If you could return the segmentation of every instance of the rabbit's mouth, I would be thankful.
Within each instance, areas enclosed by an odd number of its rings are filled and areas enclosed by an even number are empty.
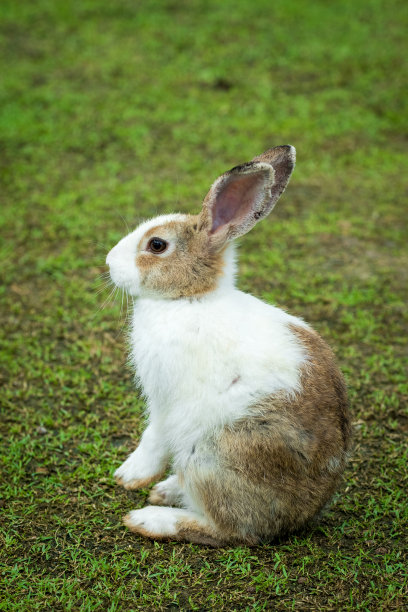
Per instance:
[[[121,269],[120,267],[110,266],[110,276],[115,286],[123,290],[127,294],[133,297],[138,296],[140,291],[140,287],[138,275],[137,270],[134,270],[132,276],[134,278],[129,278],[129,273],[125,270]]]
[[[107,262],[109,266],[109,271],[111,279],[115,286],[123,291],[127,294],[134,297],[138,296],[140,291],[140,283],[139,274],[137,268],[129,269],[130,266],[123,265],[123,262],[114,259],[108,261],[107,257]]]

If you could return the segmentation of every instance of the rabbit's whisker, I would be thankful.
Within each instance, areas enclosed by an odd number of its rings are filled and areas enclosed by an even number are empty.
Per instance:
[[[125,226],[128,233],[131,233],[131,231],[127,222],[123,215],[117,212],[116,213],[122,220]]]
[[[95,295],[97,295],[97,296],[102,293],[110,287],[110,283],[104,283],[103,286],[102,286],[95,291]]]
[[[96,313],[98,313],[104,309],[110,301],[114,301],[117,289],[115,285],[110,292],[108,296],[103,303],[97,310]]]

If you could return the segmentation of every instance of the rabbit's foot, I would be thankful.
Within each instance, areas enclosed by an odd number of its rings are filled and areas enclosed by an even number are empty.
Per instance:
[[[160,479],[164,471],[164,467],[160,462],[150,459],[137,448],[114,473],[115,480],[126,489],[136,489],[146,487],[151,483]]]
[[[171,475],[165,480],[154,486],[149,495],[148,500],[151,504],[171,506],[180,506],[183,501],[184,495],[179,483],[178,477],[175,475]]]
[[[124,523],[131,531],[152,539],[159,540],[177,540],[186,541],[213,546],[220,546],[227,543],[214,529],[205,518],[194,512],[188,510],[176,508],[151,506],[146,506],[144,508],[132,511],[124,517]]]
[[[162,475],[162,472],[151,477],[147,477],[143,479],[134,479],[126,481],[122,478],[115,476],[117,483],[123,487],[128,490],[135,490],[148,487],[152,482],[159,480]]]

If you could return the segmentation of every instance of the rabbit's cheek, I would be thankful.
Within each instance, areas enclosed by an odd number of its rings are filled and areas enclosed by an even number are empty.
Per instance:
[[[125,266],[113,266],[113,264],[110,268],[110,275],[113,282],[117,287],[124,290],[129,294],[133,296],[139,295],[140,287],[140,280],[138,271],[134,266],[133,268]]]

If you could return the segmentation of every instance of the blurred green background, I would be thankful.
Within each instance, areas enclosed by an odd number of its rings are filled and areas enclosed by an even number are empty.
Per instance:
[[[2,415],[1,548],[5,593],[0,610],[272,609],[373,610],[403,609],[406,605],[407,437],[407,179],[407,46],[408,4],[402,0],[284,1],[118,0],[114,2],[45,0],[13,2],[6,0],[0,6],[1,287],[0,362]],[[349,385],[355,429],[355,451],[340,492],[317,525],[286,540],[254,549],[212,549],[183,544],[148,542],[126,532],[119,522],[122,515],[145,502],[146,492],[128,493],[113,484],[112,472],[136,443],[143,427],[141,402],[126,362],[126,312],[120,296],[113,302],[100,279],[107,250],[140,219],[164,212],[196,212],[211,182],[221,173],[275,145],[289,143],[298,149],[298,164],[288,189],[271,216],[241,241],[239,287],[308,319],[334,348]]]

